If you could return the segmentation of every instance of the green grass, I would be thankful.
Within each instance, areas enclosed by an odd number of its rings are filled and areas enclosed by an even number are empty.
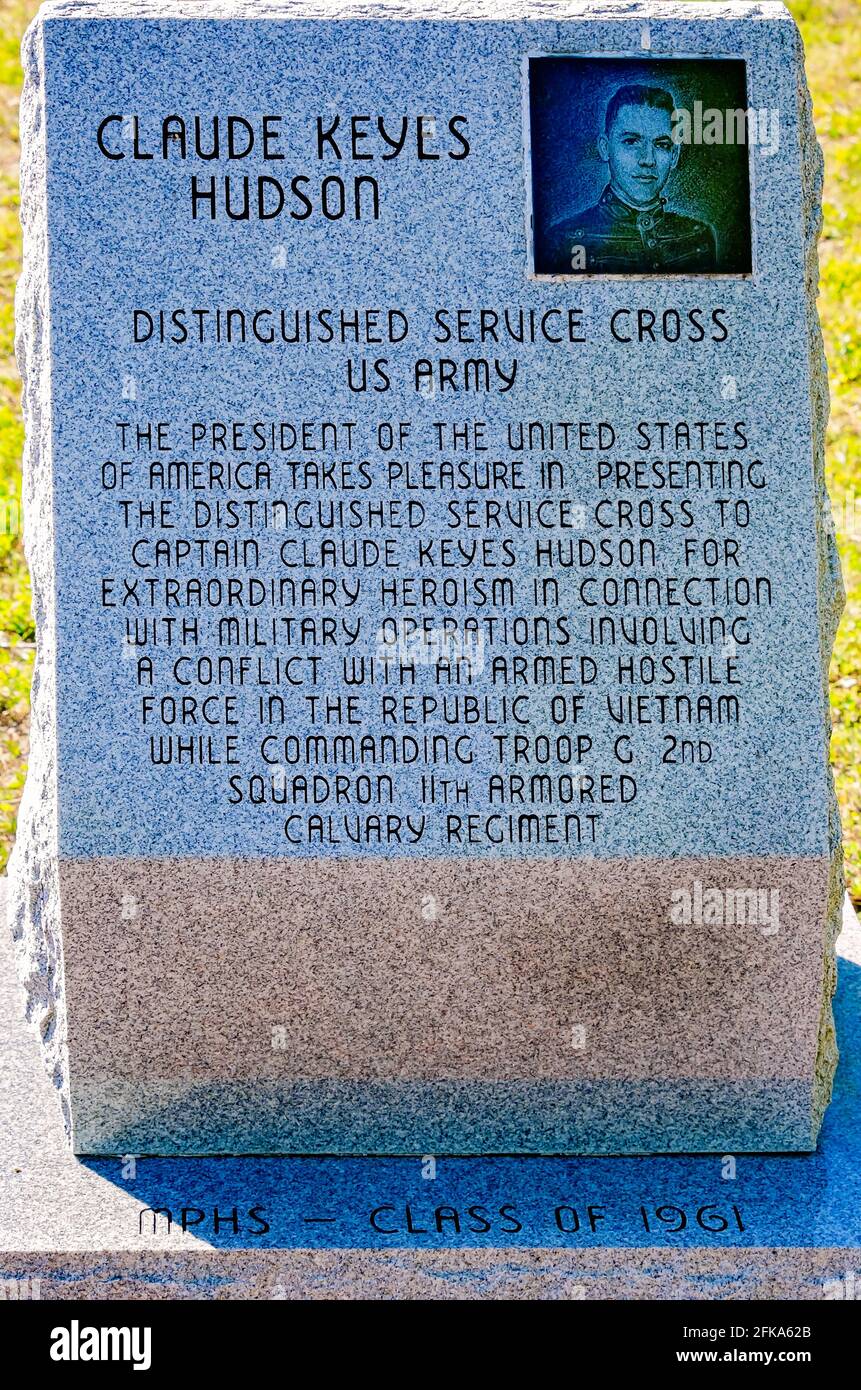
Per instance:
[[[817,129],[826,154],[825,226],[821,249],[822,289],[820,304],[832,388],[832,416],[828,436],[827,468],[848,595],[847,609],[837,639],[831,681],[834,727],[832,751],[844,829],[847,877],[853,899],[861,905],[861,3],[857,0],[793,0],[789,5],[800,24],[805,41]],[[0,0],[0,869],[4,865],[11,842],[27,756],[27,696],[32,665],[33,630],[28,577],[14,521],[20,504],[20,391],[13,360],[13,292],[21,255],[17,212],[17,105],[21,76],[18,50],[24,26],[39,6],[31,0]]]
[[[820,308],[829,366],[832,410],[827,439],[827,473],[847,593],[847,606],[837,639],[831,673],[832,755],[843,824],[847,880],[854,901],[861,906],[861,5],[855,0],[800,0],[790,6],[803,32],[817,130],[826,158],[823,237],[820,247],[821,281]]]
[[[23,436],[20,409],[20,386],[14,361],[14,289],[20,265],[20,231],[18,223],[18,95],[22,78],[19,55],[21,33],[38,5],[14,0],[0,0],[0,869],[4,867],[14,835],[17,810],[26,771],[28,703],[33,654],[34,631],[31,609],[29,578],[20,542],[20,465]]]

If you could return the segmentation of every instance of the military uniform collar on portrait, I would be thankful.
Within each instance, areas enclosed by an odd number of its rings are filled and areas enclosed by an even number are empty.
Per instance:
[[[608,184],[593,207],[563,218],[552,225],[549,258],[554,273],[568,273],[572,270],[588,273],[706,273],[714,270],[716,258],[715,236],[710,224],[666,208],[666,198],[659,195],[647,206],[638,208],[628,205]]]
[[[648,205],[636,206],[628,203],[608,184],[605,188],[599,200],[599,204],[607,208],[616,215],[622,217],[627,216],[636,220],[644,216],[654,219],[664,214],[666,199],[658,194]]]

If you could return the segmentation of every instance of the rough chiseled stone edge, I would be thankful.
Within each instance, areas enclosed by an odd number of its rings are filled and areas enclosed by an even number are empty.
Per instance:
[[[31,576],[37,645],[31,692],[30,758],[15,842],[9,866],[10,887],[8,916],[15,944],[19,974],[25,989],[27,1017],[40,1031],[47,1070],[59,1092],[67,1132],[71,1131],[60,915],[57,832],[56,675],[56,638],[53,559],[54,531],[51,431],[51,380],[47,203],[46,192],[47,164],[44,99],[42,26],[37,21],[28,28],[22,47],[24,78],[20,116],[21,145],[21,215],[25,257],[16,295],[16,352],[23,385],[22,400],[26,431],[23,462],[24,546]]]
[[[829,693],[829,669],[836,633],[846,600],[825,473],[825,440],[830,404],[826,357],[817,306],[819,287],[818,241],[822,226],[823,155],[815,134],[811,99],[805,76],[803,40],[794,23],[797,58],[798,92],[805,286],[810,372],[810,394],[815,503],[820,644],[830,860],[829,885],[825,913],[823,987],[813,1085],[813,1139],[818,1133],[831,1096],[838,1057],[832,1002],[837,980],[835,943],[841,928],[845,889],[840,819],[829,755],[831,724]]]
[[[454,1249],[345,1247],[341,1248],[211,1249],[199,1242],[190,1249],[105,1250],[58,1249],[0,1252],[0,1270],[6,1279],[40,1281],[42,1299],[98,1301],[132,1299],[171,1301],[180,1298],[270,1300],[275,1289],[281,1299],[457,1301],[597,1299],[610,1300],[819,1300],[830,1297],[829,1284],[845,1289],[846,1272],[857,1263],[857,1246],[768,1246],[669,1249],[651,1246],[568,1249],[548,1246],[495,1246]]]
[[[354,19],[470,21],[547,20],[686,20],[791,19],[783,5],[774,0],[696,0],[685,3],[681,0],[425,0],[309,0],[46,0],[39,12],[39,18],[216,19],[220,18],[301,19],[350,20]]]

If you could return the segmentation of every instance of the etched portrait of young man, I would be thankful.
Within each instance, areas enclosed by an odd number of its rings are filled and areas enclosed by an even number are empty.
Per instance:
[[[692,62],[606,63],[600,59],[541,59],[531,89],[534,272],[544,276],[599,275],[691,275],[750,272],[750,248],[746,145],[691,147],[679,136],[692,128],[679,120],[697,85]],[[714,100],[716,80],[727,77],[725,100],[739,100],[737,64],[706,63],[710,71],[709,96]],[[584,131],[584,118],[593,124],[589,138]],[[679,94],[672,82],[674,75],[683,90]],[[549,72],[540,71],[543,61],[552,65]],[[566,146],[565,137],[569,121],[572,134]]]

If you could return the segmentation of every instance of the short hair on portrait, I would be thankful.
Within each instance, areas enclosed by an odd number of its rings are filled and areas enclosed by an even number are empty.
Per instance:
[[[607,106],[605,120],[605,134],[609,134],[614,120],[620,109],[626,106],[648,106],[655,109],[667,111],[671,116],[676,109],[675,102],[671,94],[663,88],[641,84],[629,84],[617,89]]]

